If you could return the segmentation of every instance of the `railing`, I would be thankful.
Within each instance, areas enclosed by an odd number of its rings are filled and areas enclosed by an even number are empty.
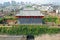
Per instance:
[[[32,25],[33,25],[40,26],[38,25],[45,27],[59,27],[60,29],[60,25],[59,24],[55,24],[51,23],[53,24],[49,23],[45,23],[47,24],[15,24],[11,25],[7,24],[0,24],[0,27],[10,27],[22,25],[29,25],[27,26]]]

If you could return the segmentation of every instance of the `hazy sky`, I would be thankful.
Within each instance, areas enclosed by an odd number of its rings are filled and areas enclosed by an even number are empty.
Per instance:
[[[11,1],[22,2],[20,1],[27,2],[38,3],[44,3],[42,4],[47,3],[60,3],[60,0],[0,0],[0,4],[1,3],[9,1],[11,2]]]

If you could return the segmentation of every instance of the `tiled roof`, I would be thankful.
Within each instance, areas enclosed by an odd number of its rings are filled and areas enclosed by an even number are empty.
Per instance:
[[[22,10],[17,14],[15,15],[17,16],[45,16],[38,10]]]

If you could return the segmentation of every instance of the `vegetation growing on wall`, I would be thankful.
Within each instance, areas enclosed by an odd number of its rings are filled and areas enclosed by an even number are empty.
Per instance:
[[[46,22],[56,22],[58,18],[56,17],[46,17],[48,18],[44,18],[42,19]]]
[[[50,28],[38,25],[21,25],[19,26],[7,27],[0,27],[0,34],[4,34],[13,35],[26,35],[31,34],[35,35],[46,34],[55,34],[60,33],[60,28]]]

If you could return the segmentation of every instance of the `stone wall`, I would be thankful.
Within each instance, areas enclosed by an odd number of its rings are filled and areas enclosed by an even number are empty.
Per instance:
[[[4,35],[0,35],[0,40],[26,40],[26,37],[24,36],[10,36]]]
[[[34,40],[60,40],[60,34],[51,34],[53,35],[47,34],[43,34],[45,35],[39,35],[34,37]],[[0,40],[26,40],[26,36],[20,36],[22,35],[18,36],[10,36],[4,35],[0,35]]]
[[[47,34],[43,35],[37,36],[36,35],[35,40],[60,40],[60,34],[56,34],[50,35]]]

